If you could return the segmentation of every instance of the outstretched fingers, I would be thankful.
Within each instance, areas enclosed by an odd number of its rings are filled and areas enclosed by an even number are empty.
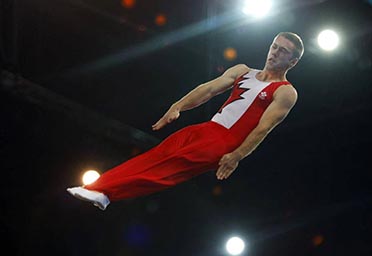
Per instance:
[[[163,118],[165,117],[163,117],[157,121],[153,126],[152,124],[152,129],[154,130],[158,130],[165,126],[168,122]]]
[[[158,130],[160,129],[169,123],[170,123],[177,119],[180,115],[179,111],[170,110],[161,118],[160,118],[158,122],[151,126],[153,130]]]
[[[238,165],[239,161],[239,160],[236,159],[232,153],[230,153],[224,155],[219,162],[219,167],[216,173],[217,179],[221,180],[226,179],[234,172]]]

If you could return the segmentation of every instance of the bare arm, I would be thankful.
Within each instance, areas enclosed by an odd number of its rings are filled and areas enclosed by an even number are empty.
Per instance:
[[[178,101],[172,105],[169,109],[159,121],[152,126],[153,130],[158,130],[160,129],[169,123],[175,120],[180,116],[180,112],[192,109],[206,102],[213,97],[227,90],[232,87],[235,80],[240,76],[250,70],[245,64],[240,64],[230,68],[219,77],[206,83],[204,83],[198,86]]]
[[[216,174],[218,179],[227,179],[237,167],[240,160],[251,154],[270,132],[274,128],[285,119],[297,100],[297,91],[291,86],[284,85],[278,88],[274,95],[274,100],[265,111],[258,124],[254,130],[250,133],[241,145],[232,152],[224,155],[219,162],[219,168]]]

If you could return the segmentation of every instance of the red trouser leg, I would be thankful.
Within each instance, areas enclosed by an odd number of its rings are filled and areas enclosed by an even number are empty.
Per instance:
[[[216,168],[219,160],[226,153],[232,151],[235,146],[233,143],[225,143],[228,138],[226,129],[212,122],[200,124],[187,127],[175,133],[170,136],[157,146],[145,153],[131,159],[102,174],[100,178],[92,184],[85,186],[88,189],[98,191],[107,195],[111,201],[115,201],[123,199],[132,198],[149,194],[171,187],[190,179],[195,176]]]

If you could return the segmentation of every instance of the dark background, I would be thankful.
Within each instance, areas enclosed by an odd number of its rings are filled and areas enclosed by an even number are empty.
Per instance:
[[[372,176],[371,172],[372,86],[372,7],[371,1],[310,1],[276,0],[272,16],[259,20],[251,20],[240,12],[242,1],[203,0],[195,1],[138,0],[133,8],[124,8],[118,0],[32,0],[0,0],[0,44],[2,73],[0,142],[1,146],[1,219],[2,249],[12,255],[183,255],[225,255],[224,242],[231,235],[240,235],[247,243],[245,254],[254,256],[303,255],[372,256]],[[298,32],[305,44],[305,53],[300,63],[287,76],[298,90],[299,100],[284,123],[276,128],[252,155],[242,161],[238,169],[228,180],[218,182],[213,171],[171,189],[141,198],[112,203],[104,213],[88,203],[74,199],[64,189],[81,184],[80,177],[85,170],[93,168],[102,172],[151,147],[180,127],[210,119],[229,94],[223,94],[194,110],[182,113],[180,119],[158,132],[151,132],[151,125],[159,119],[171,104],[197,85],[218,76],[230,66],[241,62],[255,68],[263,68],[268,48],[274,36],[281,31]],[[316,37],[323,28],[334,28],[341,36],[341,45],[335,52],[327,53],[317,48]],[[228,47],[236,48],[237,58],[229,61],[224,58],[223,51]],[[155,25],[153,18],[162,12],[168,20],[164,26]]]

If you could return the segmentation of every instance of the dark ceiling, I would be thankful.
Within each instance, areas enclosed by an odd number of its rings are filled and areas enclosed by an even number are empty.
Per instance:
[[[32,0],[0,0],[0,52],[2,70],[0,135],[2,163],[1,196],[1,230],[4,248],[11,250],[10,255],[151,255],[225,255],[223,244],[228,235],[237,234],[247,240],[248,248],[244,255],[264,256],[316,255],[372,256],[372,166],[371,162],[372,126],[372,1],[276,0],[273,15],[260,20],[249,19],[239,11],[243,1],[137,0],[133,8],[124,8],[119,0]],[[94,168],[102,172],[151,147],[171,133],[187,125],[209,120],[229,94],[223,94],[196,109],[183,113],[178,121],[157,132],[151,131],[151,127],[170,105],[198,84],[217,77],[230,66],[241,62],[255,68],[263,68],[267,50],[274,36],[281,31],[294,31],[304,39],[305,53],[300,63],[287,76],[298,90],[299,100],[284,123],[277,127],[255,152],[241,162],[238,169],[230,179],[221,182],[210,172],[171,189],[141,198],[113,203],[103,212],[87,203],[72,198],[64,189],[80,184],[80,176],[85,169]],[[325,53],[316,46],[316,37],[321,30],[329,27],[339,32],[342,44],[335,52]],[[228,46],[237,50],[237,59],[225,60],[223,53]],[[165,15],[166,23],[160,27],[153,20],[159,14]]]

